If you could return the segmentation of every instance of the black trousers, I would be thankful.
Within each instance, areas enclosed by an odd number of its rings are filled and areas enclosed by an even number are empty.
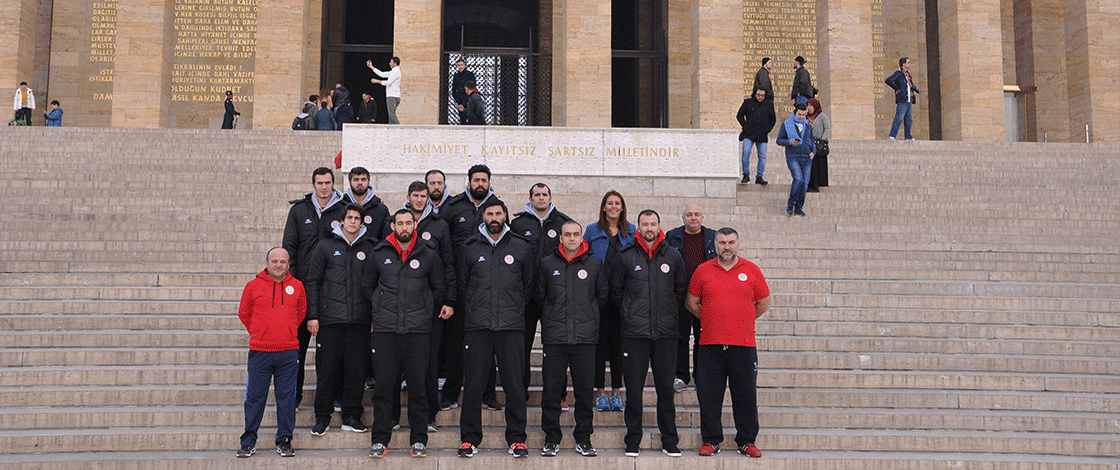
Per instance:
[[[623,360],[620,343],[621,327],[621,320],[619,308],[609,302],[600,309],[600,334],[598,347],[596,352],[594,384],[596,389],[604,389],[606,382],[605,378],[607,361],[611,361],[611,387],[616,392],[623,387]]]
[[[542,368],[543,382],[541,427],[545,434],[545,443],[560,444],[562,440],[562,433],[560,425],[561,408],[559,403],[566,390],[568,373],[570,368],[575,400],[575,428],[573,434],[576,443],[590,443],[590,437],[593,432],[593,424],[595,392],[593,385],[593,366],[596,345],[592,344],[545,344]]]
[[[440,397],[438,383],[439,354],[442,344],[444,320],[438,318],[438,311],[437,316],[433,321],[429,341],[428,372],[424,383],[428,405],[428,423],[433,423],[440,409],[439,404]],[[393,394],[392,415],[392,422],[399,422],[401,411],[401,393]],[[404,378],[402,372],[393,383],[400,383]],[[410,384],[410,389],[414,386]]]
[[[740,447],[749,443],[754,443],[760,428],[758,417],[756,385],[757,385],[757,350],[753,347],[714,345],[701,345],[697,351],[696,388],[700,409],[702,441],[718,445],[724,437],[721,419],[725,386],[729,384],[731,395],[734,421],[736,430],[735,443]]]
[[[410,429],[410,444],[419,442],[426,445],[428,440],[427,432],[428,404],[424,384],[427,373],[430,345],[429,334],[423,333],[397,334],[391,333],[373,333],[373,353],[377,358],[376,381],[373,400],[374,410],[374,421],[371,430],[371,443],[389,445],[392,432],[391,412],[393,395],[400,395],[399,382],[395,380],[402,372],[406,380],[418,386],[410,387],[408,406],[408,422]]]
[[[15,119],[19,119],[23,118],[25,121],[27,126],[32,126],[32,116],[33,112],[32,108],[27,107],[23,107],[15,111]]]
[[[698,350],[701,331],[701,324],[700,319],[694,316],[685,309],[681,309],[679,326],[680,336],[678,343],[676,378],[681,378],[687,385],[690,381],[689,362],[689,343],[690,329],[693,337],[692,344],[692,351]],[[695,371],[697,359],[693,354],[692,370]]]
[[[507,445],[515,443],[524,443],[526,438],[526,401],[520,373],[523,366],[523,331],[498,331],[480,330],[465,332],[464,339],[463,360],[465,364],[463,402],[460,418],[461,441],[478,446],[483,438],[481,411],[483,393],[489,372],[492,368],[491,361],[496,359],[496,363],[506,400],[504,411],[506,424],[505,436]]]
[[[677,445],[679,440],[675,423],[675,409],[673,384],[677,347],[677,338],[670,338],[654,340],[646,339],[621,338],[623,366],[626,389],[626,400],[624,414],[627,432],[623,440],[626,446],[640,446],[642,435],[643,391],[648,371],[652,368],[654,384],[657,398],[656,416],[663,446]]]
[[[365,371],[368,367],[366,349],[369,337],[369,325],[359,324],[333,324],[320,326],[316,339],[316,367],[317,381],[314,405],[316,420],[324,419],[329,420],[334,410],[333,403],[335,397],[341,396],[342,415],[361,419],[363,412],[362,400]]]
[[[525,312],[525,325],[526,323],[524,342],[524,358],[525,358],[523,370],[523,386],[526,391],[530,387],[531,373],[530,360],[532,347],[536,336],[537,326],[541,317],[542,307],[536,302],[529,302],[526,307]]]
[[[442,391],[442,401],[458,402],[463,383],[464,363],[462,354],[464,343],[465,313],[461,302],[454,307],[455,314],[443,323],[444,332],[442,348],[443,366],[447,379]]]
[[[305,369],[307,352],[310,342],[312,336],[307,328],[307,320],[305,319],[298,328],[297,332],[299,344],[298,360],[296,384],[296,408],[302,403],[305,377]]]

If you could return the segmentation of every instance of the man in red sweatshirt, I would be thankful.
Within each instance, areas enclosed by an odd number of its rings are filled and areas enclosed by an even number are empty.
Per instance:
[[[274,380],[275,397],[277,405],[277,417],[276,450],[282,457],[291,457],[296,455],[291,445],[295,419],[295,383],[299,364],[297,331],[306,314],[306,297],[303,284],[288,273],[290,255],[283,247],[273,247],[266,255],[266,268],[245,285],[239,308],[238,315],[250,335],[250,348],[248,356],[248,374],[244,405],[245,417],[245,431],[241,436],[241,446],[236,457],[245,458],[252,456],[256,451],[257,431],[263,417],[270,382]]]

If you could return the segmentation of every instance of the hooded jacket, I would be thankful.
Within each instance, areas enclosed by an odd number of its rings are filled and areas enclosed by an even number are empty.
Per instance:
[[[453,254],[450,233],[446,223],[438,217],[432,206],[428,203],[416,221],[415,232],[420,239],[427,242],[436,250],[445,274],[445,285],[447,286],[442,305],[453,307],[456,299],[455,262]],[[390,225],[391,219],[386,219],[385,227],[386,239],[394,234]],[[401,208],[411,210],[409,203],[405,202]]]
[[[753,142],[767,142],[769,133],[773,128],[776,122],[776,116],[772,101],[766,100],[759,102],[753,97],[746,98],[738,111],[736,117],[742,129],[739,135],[739,140],[749,139]]]
[[[530,203],[526,203],[523,212],[516,214],[510,224],[511,230],[529,241],[531,245],[533,259],[538,261],[552,253],[559,247],[559,238],[563,224],[572,219],[559,211],[551,203],[544,219],[539,218]],[[533,273],[532,285],[536,285],[538,272]]]
[[[815,153],[815,143],[813,137],[812,125],[807,120],[799,122],[796,119],[796,114],[792,114],[781,126],[775,144],[785,147],[785,152],[787,157],[792,157],[809,158],[809,153]],[[802,129],[800,136],[797,131],[797,124],[802,124]],[[799,145],[791,145],[791,140],[799,140]]]
[[[476,90],[471,93],[469,97],[468,102],[465,107],[466,120],[463,124],[478,125],[484,125],[488,124],[486,119],[485,110],[485,103],[481,93]]]
[[[455,250],[462,247],[466,240],[475,234],[478,226],[481,222],[481,204],[486,202],[490,198],[497,198],[492,187],[477,206],[471,198],[468,187],[465,191],[453,197],[443,204],[445,207],[437,211],[442,219],[448,224],[452,239],[452,245]]]
[[[405,334],[412,333],[430,333],[436,307],[444,302],[444,294],[448,288],[444,282],[445,274],[438,255],[430,243],[414,235],[407,246],[399,246],[395,236],[378,244],[374,250],[364,282],[364,289],[370,297],[373,311],[372,332]]]
[[[268,270],[264,269],[245,285],[238,310],[238,317],[250,335],[249,350],[271,352],[294,350],[299,348],[298,329],[304,318],[307,304],[303,284],[288,273],[282,281],[276,282],[269,277]]]
[[[569,260],[559,246],[548,256],[541,260],[538,275],[536,298],[543,305],[541,317],[541,336],[543,344],[597,344],[599,337],[600,308],[607,302],[609,281],[606,269],[590,251],[588,243],[583,240],[575,257]]]
[[[343,194],[335,189],[328,203],[320,214],[314,192],[308,194],[302,199],[289,201],[292,206],[289,211],[285,226],[282,242],[282,247],[287,250],[291,257],[290,270],[295,279],[305,280],[311,254],[320,239],[330,237],[334,227],[342,218],[344,214]]]
[[[651,251],[647,249],[644,241],[639,238],[637,242],[620,251],[614,260],[610,278],[610,293],[615,304],[620,306],[621,318],[621,337],[629,338],[652,339],[678,338],[679,313],[682,308],[689,281],[685,272],[683,260],[677,251],[664,242],[665,235],[663,231]]]
[[[532,260],[530,243],[506,227],[496,243],[491,239],[483,225],[479,224],[474,235],[467,240],[459,251],[459,261],[457,268],[458,296],[464,305],[465,331],[485,330],[500,331],[525,330],[525,307],[532,293],[531,278],[537,262]]]
[[[305,286],[307,290],[308,306],[307,320],[319,320],[321,325],[342,324],[370,324],[370,307],[368,298],[362,288],[362,283],[369,256],[377,242],[369,237],[367,227],[360,227],[358,236],[352,244],[345,239],[342,224],[338,224],[329,238],[325,238],[318,243],[310,258]]]
[[[373,188],[369,187],[367,190],[366,196],[362,203],[364,215],[363,220],[363,224],[370,232],[369,236],[377,241],[385,239],[389,232],[386,231],[386,225],[389,215],[388,208],[376,194]],[[348,204],[351,203],[356,203],[356,198],[352,191],[352,188],[348,188],[343,196],[343,201]]]

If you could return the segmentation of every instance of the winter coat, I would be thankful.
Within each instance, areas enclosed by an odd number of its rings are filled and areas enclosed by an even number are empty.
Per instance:
[[[599,337],[600,308],[607,302],[609,283],[607,270],[590,251],[585,240],[573,260],[568,260],[559,246],[551,254],[540,261],[536,297],[543,307],[541,315],[541,336],[543,344],[597,344]]]
[[[321,218],[316,209],[315,193],[309,193],[302,199],[289,201],[292,206],[289,211],[285,226],[282,242],[282,247],[287,250],[291,259],[289,269],[294,277],[301,280],[305,279],[311,254],[319,240],[331,236],[334,226],[338,224],[345,213],[342,201],[342,193],[336,190],[332,195],[332,199],[322,213]]]
[[[738,111],[736,117],[742,129],[739,135],[739,140],[749,139],[753,142],[767,142],[769,133],[776,123],[776,116],[772,101],[766,100],[759,102],[754,97],[745,99]]]
[[[681,255],[662,240],[656,244],[651,258],[642,243],[638,242],[620,251],[612,264],[610,280],[610,291],[613,302],[621,308],[621,337],[647,339],[678,338],[679,318],[689,282]]]
[[[525,307],[532,293],[531,278],[537,263],[532,259],[530,243],[507,228],[497,243],[493,245],[489,236],[480,232],[486,229],[478,226],[475,235],[469,238],[459,251],[459,261],[456,274],[459,298],[465,307],[465,330],[525,331]]]
[[[524,212],[517,213],[510,224],[512,231],[525,238],[531,243],[534,260],[538,261],[554,252],[559,247],[559,238],[563,224],[572,219],[552,206],[546,216],[544,221],[538,218],[530,203],[526,203]],[[532,285],[536,285],[538,272],[534,272]]]
[[[340,223],[329,237],[319,241],[310,258],[305,286],[307,290],[308,306],[307,320],[319,320],[320,325],[343,324],[370,324],[371,314],[369,300],[362,288],[362,284],[369,257],[375,246],[377,241],[368,237],[368,232],[363,226],[353,244],[347,243]]]
[[[372,255],[364,285],[371,300],[373,315],[372,332],[405,334],[412,333],[430,333],[437,305],[442,305],[445,292],[449,287],[444,284],[445,274],[438,255],[430,243],[414,236],[410,242],[411,248],[403,257],[396,244],[387,240],[378,244]]]

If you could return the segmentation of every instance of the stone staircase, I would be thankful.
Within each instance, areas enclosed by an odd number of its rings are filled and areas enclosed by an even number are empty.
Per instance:
[[[502,413],[486,411],[484,451],[474,459],[456,459],[458,411],[440,413],[429,459],[408,459],[402,434],[395,435],[388,461],[412,469],[533,467],[639,469],[697,468],[838,469],[1120,469],[1120,208],[1116,145],[1020,144],[836,141],[830,163],[832,186],[808,197],[805,218],[784,215],[789,178],[779,149],[772,145],[767,186],[742,185],[736,198],[703,200],[707,226],[739,229],[744,256],[760,264],[770,283],[775,306],[759,323],[761,459],[747,459],[728,451],[711,459],[697,457],[699,419],[694,390],[676,394],[684,462],[661,455],[652,407],[645,410],[647,451],[638,459],[622,457],[622,413],[596,413],[597,460],[571,453],[569,435],[560,458],[515,460],[501,452]],[[261,453],[246,461],[232,458],[241,429],[246,336],[235,314],[241,288],[263,265],[263,252],[280,241],[288,201],[310,191],[310,169],[328,165],[341,146],[341,134],[322,132],[29,128],[0,130],[0,171],[4,208],[0,218],[0,468],[356,468],[367,465],[368,435],[333,431],[320,438],[310,437],[311,412],[297,415],[296,459],[281,459],[268,450],[275,419],[270,409],[262,426]],[[560,209],[585,223],[594,219],[601,194],[567,194],[574,182],[548,179]],[[667,227],[679,226],[679,209],[691,199],[626,193],[631,214],[654,207]],[[494,185],[511,207],[519,207],[534,177],[494,174]],[[400,176],[376,176],[373,186],[392,208],[404,198]],[[529,446],[542,445],[538,408],[529,409]],[[454,162],[449,182],[457,190],[468,162]],[[539,354],[536,350],[531,401],[539,402]],[[725,429],[733,434],[729,401],[724,412]],[[313,366],[306,381],[313,398]]]

